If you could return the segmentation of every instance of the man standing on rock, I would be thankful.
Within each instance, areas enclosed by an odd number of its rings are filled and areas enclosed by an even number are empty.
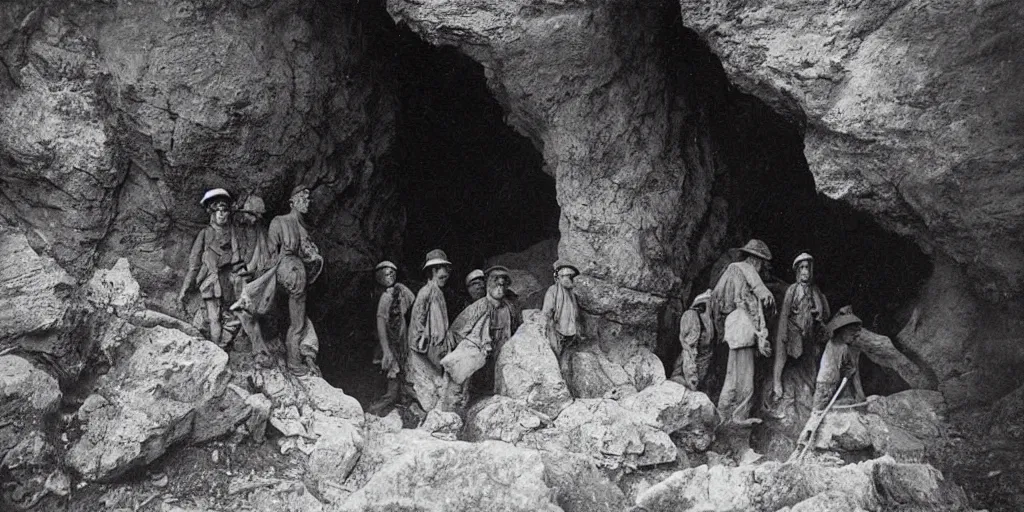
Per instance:
[[[285,337],[286,365],[291,373],[298,376],[319,372],[315,362],[319,347],[317,335],[306,314],[306,287],[315,280],[322,266],[322,260],[302,221],[302,216],[308,212],[310,192],[306,186],[296,186],[290,196],[291,211],[287,214],[275,217],[271,222],[268,234],[268,250],[271,257],[271,267],[259,278],[244,287],[242,297],[231,309],[243,309],[256,316],[268,313],[279,286],[288,294],[289,326]],[[263,344],[262,334],[257,334],[254,346]],[[307,263],[312,271],[307,275]]]
[[[235,297],[241,297],[245,285],[252,281],[255,277],[260,276],[269,268],[271,260],[267,244],[267,230],[262,220],[266,208],[261,197],[251,194],[243,204],[242,208],[236,211],[233,217],[241,262],[234,281]],[[234,310],[252,346],[252,353],[266,355],[267,350],[263,343],[255,317],[244,310]],[[256,343],[261,344],[257,348]]]
[[[230,224],[230,194],[222,188],[206,191],[199,204],[210,213],[210,224],[199,232],[192,246],[188,261],[188,270],[177,298],[183,310],[186,295],[193,285],[198,285],[205,306],[210,329],[210,339],[219,346],[224,346],[223,332],[221,318],[222,304],[229,304],[234,300],[235,292],[232,274],[241,262],[237,238]]]
[[[812,360],[818,359],[819,342],[827,339],[824,323],[830,316],[829,305],[825,296],[813,282],[813,257],[805,252],[794,259],[793,268],[796,274],[796,282],[788,287],[781,305],[775,342],[772,397],[774,401],[783,397],[782,377],[787,358],[798,359],[807,353]]]
[[[461,414],[467,402],[470,382],[475,393],[488,394],[493,393],[494,371],[494,362],[504,345],[522,322],[518,309],[504,296],[512,281],[508,269],[502,266],[493,266],[486,271],[487,295],[472,304],[461,313],[452,324],[450,330],[451,337],[457,347],[441,361],[445,371],[445,384],[441,406],[442,410]]]
[[[749,430],[742,431],[760,419],[749,418],[754,392],[754,369],[755,350],[766,358],[771,354],[765,317],[764,308],[774,308],[774,298],[759,276],[759,272],[772,257],[767,245],[760,240],[752,239],[739,252],[747,254],[744,260],[730,264],[712,291],[711,304],[715,327],[729,347],[726,377],[718,403],[719,412],[729,428],[736,428],[738,432],[734,440],[737,444],[731,448],[737,456],[746,459],[758,456],[749,450]]]
[[[715,332],[708,303],[711,297],[711,290],[707,290],[696,297],[691,306],[681,317],[679,338],[682,350],[674,365],[671,380],[678,382],[691,390],[698,390],[707,391],[706,379],[709,373],[712,355],[712,344]]]
[[[399,398],[408,354],[407,335],[407,317],[416,296],[404,285],[397,282],[397,266],[389,261],[382,261],[375,268],[375,277],[379,285],[384,289],[377,304],[375,325],[377,336],[382,353],[381,366],[387,377],[387,390],[384,396],[369,408],[370,412],[376,413],[383,412]]]
[[[406,378],[417,400],[424,411],[429,411],[437,405],[443,383],[443,370],[440,360],[455,347],[448,333],[449,324],[447,306],[442,288],[446,283],[451,273],[451,264],[443,250],[435,249],[427,253],[423,269],[429,276],[428,282],[419,290],[413,303],[407,337],[409,349]]]
[[[559,360],[566,349],[573,345],[580,333],[580,317],[577,299],[574,288],[574,278],[580,274],[578,268],[569,262],[562,260],[558,260],[553,264],[555,283],[549,287],[545,294],[541,310],[541,317],[544,323],[545,333],[548,337],[553,352]]]

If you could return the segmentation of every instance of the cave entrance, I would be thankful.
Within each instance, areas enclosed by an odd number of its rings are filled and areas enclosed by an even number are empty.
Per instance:
[[[715,184],[715,195],[727,198],[729,206],[728,241],[736,248],[752,237],[766,241],[774,257],[768,273],[781,290],[795,279],[790,265],[797,255],[806,251],[815,258],[815,280],[827,297],[833,313],[842,306],[850,304],[869,330],[891,337],[899,349],[895,336],[910,316],[906,308],[931,272],[931,261],[914,243],[883,228],[868,215],[818,193],[804,151],[804,133],[797,121],[784,118],[759,99],[741,92],[731,85],[719,60],[698,34],[684,27],[678,13],[667,31],[669,66],[677,75],[676,87],[693,119],[709,119],[702,125],[690,126],[689,130],[701,130],[712,142],[717,164],[729,171]],[[898,375],[862,357],[860,366],[865,394],[889,394],[909,387]],[[680,352],[677,331],[661,337],[659,355],[670,366]],[[713,285],[711,267],[696,280],[685,306],[699,293]],[[716,368],[724,378],[725,359],[717,356]]]
[[[530,141],[505,124],[503,109],[487,88],[483,66],[452,48],[430,46],[405,27],[396,27],[382,7],[367,15],[378,32],[371,41],[399,104],[392,177],[402,211],[395,214],[404,217],[401,249],[383,256],[399,265],[398,279],[415,293],[426,280],[421,270],[427,250],[442,248],[454,266],[445,290],[451,321],[458,314],[457,306],[466,300],[464,277],[492,256],[521,251],[541,241],[557,237],[560,211],[556,201],[554,179],[543,171],[543,157]],[[326,379],[367,406],[383,393],[387,383],[373,360],[377,349],[372,322],[378,293],[369,272],[361,286],[367,301],[351,309],[362,313],[347,317],[337,330],[340,345],[320,357]]]

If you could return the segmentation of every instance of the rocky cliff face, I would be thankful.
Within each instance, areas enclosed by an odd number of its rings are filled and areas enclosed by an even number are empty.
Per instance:
[[[269,214],[284,213],[289,189],[300,182],[313,187],[310,223],[322,250],[336,271],[368,266],[382,248],[396,245],[401,224],[388,183],[380,178],[394,129],[394,104],[373,79],[363,31],[353,5],[310,2],[184,2],[7,2],[0,23],[0,40],[3,46],[0,80],[0,185],[0,218],[28,229],[33,242],[80,279],[94,267],[127,255],[152,300],[177,286],[194,233],[208,221],[197,202],[205,189],[222,186],[241,198],[256,193],[266,199]]]

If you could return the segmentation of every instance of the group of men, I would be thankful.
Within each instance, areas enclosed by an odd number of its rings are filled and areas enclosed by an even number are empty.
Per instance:
[[[442,250],[436,249],[427,253],[422,269],[428,280],[415,296],[409,288],[397,281],[397,266],[389,261],[381,261],[375,268],[376,279],[382,290],[376,309],[376,332],[381,351],[380,364],[388,379],[388,387],[384,396],[369,408],[374,412],[382,412],[402,398],[408,398],[420,415],[434,409],[462,414],[471,394],[489,394],[495,391],[495,363],[504,346],[522,322],[521,312],[511,293],[511,272],[504,266],[493,266],[485,270],[474,270],[465,277],[470,301],[450,323],[447,302],[442,290],[451,275],[452,264]],[[559,260],[553,265],[555,282],[546,293],[541,315],[552,349],[557,356],[580,335],[580,316],[572,282],[580,272],[573,264]]]
[[[232,195],[222,188],[207,190],[199,204],[209,212],[209,225],[200,231],[192,246],[188,260],[188,270],[177,297],[183,310],[188,292],[196,286],[204,303],[211,340],[223,347],[233,341],[240,325],[251,342],[253,356],[257,364],[270,367],[275,360],[273,351],[264,338],[259,319],[269,313],[278,295],[287,295],[289,324],[285,337],[286,367],[294,375],[320,374],[315,362],[319,346],[315,331],[306,314],[306,289],[319,275],[323,262],[302,221],[302,216],[308,211],[310,192],[306,186],[297,186],[290,192],[290,212],[274,218],[267,229],[261,225],[265,207],[261,197],[251,195],[236,212],[232,212]]]
[[[783,376],[788,360],[808,358],[818,365],[812,409],[819,414],[832,396],[842,376],[850,377],[855,384],[856,393],[862,398],[863,392],[857,377],[857,352],[848,346],[856,339],[861,323],[848,306],[843,308],[831,320],[828,301],[813,280],[814,258],[805,252],[796,257],[792,266],[797,281],[786,290],[778,315],[773,344],[769,339],[769,320],[776,310],[775,298],[761,278],[761,273],[773,256],[763,241],[752,239],[739,251],[743,259],[729,264],[713,288],[698,295],[680,320],[680,340],[682,351],[674,366],[672,378],[691,389],[707,391],[715,342],[725,342],[729,348],[725,379],[718,399],[718,410],[725,423],[741,427],[762,421],[750,416],[754,395],[755,358],[758,354],[766,358],[773,356],[771,397],[777,401],[784,395]],[[749,429],[742,444],[749,446]]]
[[[862,323],[846,306],[830,319],[829,303],[813,280],[814,258],[804,252],[792,262],[796,280],[787,290],[778,313],[773,345],[769,340],[769,320],[776,310],[775,298],[759,275],[773,256],[764,242],[754,239],[738,250],[744,258],[728,265],[712,289],[699,294],[680,320],[681,351],[671,378],[694,390],[707,391],[714,344],[724,341],[729,349],[725,378],[718,401],[718,411],[726,423],[746,426],[761,420],[749,417],[754,396],[755,357],[773,357],[771,397],[779,400],[784,394],[782,375],[789,359],[811,358],[818,366],[813,409],[822,410],[843,375],[855,377],[857,352],[848,348]],[[442,249],[428,251],[422,268],[428,281],[416,294],[397,280],[397,265],[387,260],[375,266],[375,278],[381,289],[376,306],[375,330],[381,353],[379,362],[388,380],[387,392],[370,410],[381,412],[402,398],[408,398],[424,413],[436,408],[443,411],[462,412],[470,394],[489,394],[495,390],[495,360],[523,320],[511,290],[511,271],[501,265],[470,272],[465,280],[470,300],[451,323],[443,289],[452,273],[452,264]],[[199,203],[209,212],[209,225],[199,232],[190,250],[188,270],[177,299],[183,306],[190,288],[197,287],[203,300],[211,339],[224,347],[243,329],[251,341],[254,360],[265,367],[274,363],[273,352],[263,337],[259,319],[270,311],[278,295],[287,295],[289,324],[284,343],[287,369],[294,374],[320,373],[315,364],[319,341],[305,310],[306,290],[322,270],[323,262],[301,219],[309,207],[310,189],[299,185],[289,195],[290,213],[275,217],[265,231],[262,225],[263,200],[251,195],[232,218],[232,196],[224,189],[209,190]],[[554,281],[545,294],[541,316],[553,353],[558,357],[581,336],[580,315],[573,283],[580,269],[561,259],[553,264]],[[863,396],[858,379],[854,379],[856,394]]]

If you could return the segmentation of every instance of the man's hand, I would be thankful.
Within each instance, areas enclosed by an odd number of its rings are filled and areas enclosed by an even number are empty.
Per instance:
[[[760,354],[764,357],[770,357],[772,353],[772,350],[770,345],[765,338],[758,341],[758,349]]]
[[[382,368],[386,371],[390,369],[396,362],[393,354],[390,348],[385,348],[383,351],[381,363]]]
[[[781,382],[775,381],[777,382],[773,382],[773,386],[772,397],[773,399],[778,400],[782,398],[784,392],[783,387]]]

